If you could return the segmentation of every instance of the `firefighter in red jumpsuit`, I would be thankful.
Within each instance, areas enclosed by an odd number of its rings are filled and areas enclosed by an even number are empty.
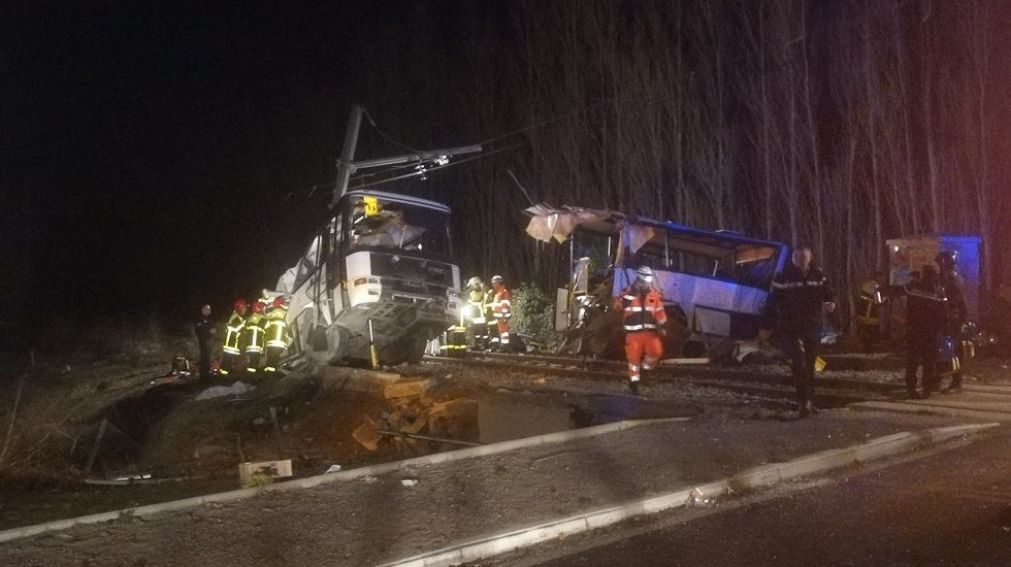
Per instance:
[[[623,326],[625,333],[625,350],[628,363],[629,377],[629,386],[632,393],[638,395],[642,370],[651,370],[663,354],[662,337],[666,335],[665,325],[667,320],[661,293],[653,287],[654,277],[652,269],[646,266],[642,266],[636,269],[636,281],[615,298],[614,308],[623,312]]]
[[[508,353],[511,349],[510,344],[510,330],[509,321],[511,317],[511,302],[512,296],[510,290],[505,286],[503,277],[499,275],[494,275],[491,280],[494,295],[491,304],[492,310],[497,326],[498,336],[492,339],[493,348],[497,346],[497,350]]]

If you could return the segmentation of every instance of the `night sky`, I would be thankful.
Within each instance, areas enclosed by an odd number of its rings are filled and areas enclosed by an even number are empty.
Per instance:
[[[622,206],[612,178],[636,167],[595,157],[609,139],[607,108],[632,118],[653,93],[614,96],[607,80],[597,84],[599,29],[575,43],[569,59],[557,57],[570,15],[576,23],[608,10],[579,10],[580,3],[390,0],[343,0],[323,3],[78,3],[7,3],[0,26],[0,328],[2,348],[29,345],[55,325],[74,327],[124,319],[173,323],[189,321],[206,301],[223,317],[234,297],[252,297],[294,263],[325,218],[349,110],[354,102],[363,103],[383,131],[364,123],[357,159],[405,153],[404,147],[439,148],[486,142],[480,175],[442,174],[409,182],[408,192],[443,199],[460,212],[459,197],[479,186],[484,192],[466,203],[471,230],[520,230],[525,199],[504,171],[513,167],[539,201],[598,195],[588,206]],[[838,4],[812,1],[807,19],[812,31],[812,79],[825,165],[838,166],[842,113],[832,69],[847,68],[832,57],[856,44],[860,34],[833,36],[868,19]],[[485,234],[464,234],[460,213],[454,219],[460,261],[468,274],[496,269],[517,280],[532,263],[529,249],[513,245],[504,268]],[[606,17],[616,33],[629,33],[613,48],[651,62],[668,58],[675,39],[654,41],[661,51],[634,50],[642,14],[682,13],[661,1],[628,4]],[[934,17],[938,90],[951,83],[944,74],[961,66],[940,64],[967,27],[948,26],[939,4]],[[900,2],[898,14],[907,20],[911,90],[916,91],[920,65],[917,33],[931,4]],[[711,60],[704,30],[689,37],[687,81],[702,76],[687,96],[705,92]],[[754,194],[758,153],[748,150],[727,173],[740,195]],[[728,99],[726,113],[742,141],[755,134],[741,111],[752,101],[747,87]],[[570,142],[588,150],[574,168],[597,175],[596,181],[570,181],[565,154],[551,151]],[[941,129],[935,142],[956,165],[974,149]],[[996,40],[992,69],[1004,68],[1011,57],[1005,30]],[[991,158],[992,187],[1006,186],[1008,161]],[[706,2],[682,4],[687,22],[698,22]],[[538,59],[528,54],[527,33],[545,39]],[[1006,132],[995,127],[993,156],[1007,148]],[[1006,89],[1007,73],[992,72],[990,92]],[[740,19],[744,4],[732,4],[722,16],[730,22]],[[728,52],[747,51],[747,41],[727,38]],[[993,21],[1008,19],[1006,4],[994,3]],[[879,50],[893,41],[888,31],[873,36]],[[782,85],[785,65],[768,71]],[[558,75],[574,81],[572,97]],[[687,180],[692,187],[706,187],[707,179]],[[956,197],[953,211],[972,204]],[[916,164],[923,162],[923,150],[913,149]],[[948,116],[947,106],[937,106],[937,117]],[[1011,124],[1006,109],[994,115]],[[675,36],[658,27],[660,39]]]
[[[355,87],[366,63],[358,47],[372,38],[393,37],[410,26],[418,11],[431,9],[406,2],[340,2],[293,10],[285,3],[261,3],[256,7],[219,3],[91,3],[73,7],[22,3],[4,8],[2,105],[4,262],[19,316],[40,324],[54,317],[86,321],[94,317],[153,313],[165,318],[189,318],[205,300],[221,311],[238,295],[250,295],[273,281],[296,258],[325,214],[328,187],[312,193],[306,188],[333,182],[347,115],[353,101],[409,96],[404,92],[374,96]],[[372,150],[399,153],[396,148],[370,143],[366,131],[359,157]]]

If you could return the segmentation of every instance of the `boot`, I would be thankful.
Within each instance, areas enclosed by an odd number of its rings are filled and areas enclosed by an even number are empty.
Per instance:
[[[960,373],[954,375],[951,383],[944,389],[944,393],[960,393],[963,391],[962,384],[962,377]]]
[[[799,415],[800,418],[806,418],[810,416],[818,414],[818,409],[811,400],[806,400],[800,404]]]
[[[629,383],[629,387],[632,394],[638,396],[640,395],[640,390],[639,381],[630,381]]]

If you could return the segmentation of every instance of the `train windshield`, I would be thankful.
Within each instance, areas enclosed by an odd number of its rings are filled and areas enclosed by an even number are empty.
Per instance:
[[[435,258],[449,258],[451,254],[449,231],[449,213],[422,205],[369,196],[355,196],[347,201],[344,206],[345,225],[348,229],[349,250],[363,249],[400,250]]]

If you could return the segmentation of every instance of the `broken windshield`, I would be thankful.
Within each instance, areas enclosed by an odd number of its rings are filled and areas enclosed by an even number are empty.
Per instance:
[[[448,233],[448,213],[423,206],[393,201],[377,197],[360,197],[349,201],[345,213],[349,230],[349,250],[365,248],[414,251],[428,256],[447,257],[451,254]]]

